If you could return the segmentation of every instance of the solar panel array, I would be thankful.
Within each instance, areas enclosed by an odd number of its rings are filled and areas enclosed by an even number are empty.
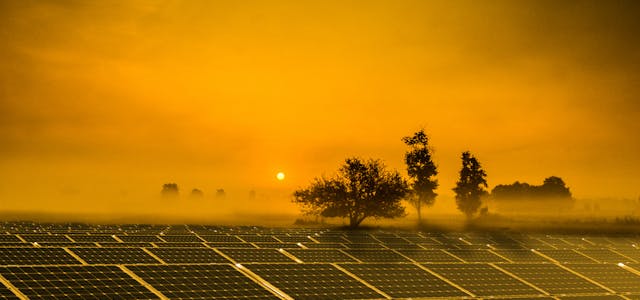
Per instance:
[[[194,225],[160,225],[128,224],[118,225],[50,224],[26,222],[0,222],[0,299],[80,298],[87,299],[387,299],[405,298],[600,299],[640,299],[640,235],[555,235],[508,233],[437,233],[390,230],[348,231],[323,228],[270,228],[246,226],[230,227]]]

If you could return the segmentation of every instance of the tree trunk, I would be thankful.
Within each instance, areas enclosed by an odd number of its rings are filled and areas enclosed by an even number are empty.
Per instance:
[[[421,205],[419,204],[422,204],[418,202],[416,207],[418,216],[418,224],[422,224],[421,209]]]

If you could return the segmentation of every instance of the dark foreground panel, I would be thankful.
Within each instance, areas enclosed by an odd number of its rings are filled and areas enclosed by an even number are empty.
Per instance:
[[[155,265],[153,266],[129,266],[127,267],[146,282],[155,288],[165,296],[171,299],[278,299],[276,296],[234,268],[230,265]]]
[[[327,264],[252,264],[245,266],[250,270],[290,296],[296,299],[373,299],[384,298],[380,294],[331,265]]]
[[[34,267],[0,267],[0,274],[10,282],[26,296],[31,299],[50,298],[58,298],[67,299],[71,298],[82,299],[155,299],[159,298],[116,266],[38,266]]]
[[[342,264],[340,266],[379,289],[388,295],[394,298],[438,297],[446,298],[451,297],[461,297],[468,296],[467,294],[449,284],[421,268],[413,264]]]

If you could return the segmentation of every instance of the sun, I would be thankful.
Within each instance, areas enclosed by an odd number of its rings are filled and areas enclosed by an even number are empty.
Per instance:
[[[282,172],[278,172],[276,176],[276,178],[280,181],[281,181],[285,179],[285,174]]]

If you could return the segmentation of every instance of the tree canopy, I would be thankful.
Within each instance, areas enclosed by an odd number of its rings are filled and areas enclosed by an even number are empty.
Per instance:
[[[392,218],[404,216],[406,212],[401,204],[401,200],[406,197],[409,192],[408,184],[397,171],[388,171],[383,163],[379,160],[372,160],[364,161],[358,158],[347,158],[334,177],[323,177],[315,178],[309,186],[295,191],[293,201],[303,206],[304,213],[329,217],[348,217],[350,227],[356,228],[367,217],[379,218]]]
[[[481,197],[488,193],[485,189],[488,185],[486,179],[487,174],[482,168],[478,160],[468,151],[462,152],[462,167],[460,171],[459,179],[456,183],[456,187],[452,189],[456,194],[455,198],[458,209],[462,211],[467,217],[469,219],[477,212],[481,205]]]
[[[498,185],[493,188],[491,192],[492,198],[497,201],[526,200],[565,200],[572,199],[572,195],[570,190],[566,185],[563,179],[555,176],[552,176],[545,179],[543,185],[531,185],[527,183],[521,183],[517,181],[509,185]]]
[[[410,178],[410,183],[412,194],[409,198],[410,203],[416,208],[419,221],[421,221],[421,210],[422,206],[430,206],[434,204],[436,196],[435,190],[438,186],[438,182],[435,177],[438,173],[437,168],[432,159],[431,151],[429,148],[429,139],[424,130],[420,130],[411,136],[402,137],[402,141],[410,148],[405,154],[405,163],[407,166],[407,171]]]
[[[175,183],[166,183],[165,185],[164,183],[161,192],[162,196],[165,197],[177,197],[179,194],[179,189],[177,184]]]

